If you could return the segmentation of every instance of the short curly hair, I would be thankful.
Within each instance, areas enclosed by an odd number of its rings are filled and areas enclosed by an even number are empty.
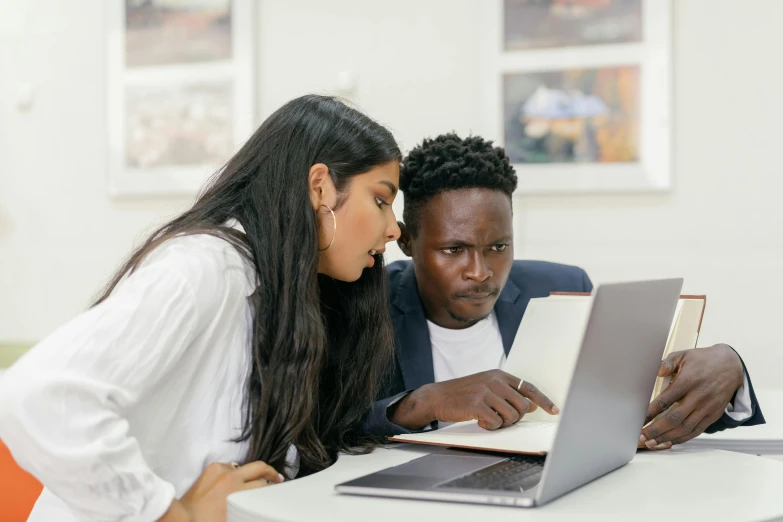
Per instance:
[[[493,146],[492,142],[477,136],[470,136],[464,139],[453,133],[447,133],[432,139],[425,139],[422,144],[412,149],[403,160],[400,175],[400,189],[404,195],[403,219],[412,236],[416,237],[418,230],[418,219],[421,207],[436,195],[447,191],[468,188],[485,188],[499,190],[511,197],[517,185],[516,173],[502,147]]]

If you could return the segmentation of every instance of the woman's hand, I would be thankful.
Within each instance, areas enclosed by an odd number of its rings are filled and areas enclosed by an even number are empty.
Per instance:
[[[158,522],[225,522],[227,511],[227,496],[235,492],[264,487],[268,485],[283,482],[284,478],[272,467],[262,461],[256,461],[240,466],[235,464],[215,463],[210,464],[193,485],[180,499],[173,502],[169,509]]]

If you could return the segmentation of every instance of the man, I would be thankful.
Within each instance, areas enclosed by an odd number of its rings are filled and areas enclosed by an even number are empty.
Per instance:
[[[560,410],[531,383],[524,382],[499,370],[509,351],[530,298],[549,296],[552,291],[589,292],[593,284],[581,268],[544,262],[514,260],[511,198],[518,179],[503,150],[478,137],[463,139],[447,133],[414,148],[403,162],[399,186],[406,197],[399,246],[413,260],[393,262],[388,268],[390,287],[390,310],[396,334],[397,359],[393,373],[365,422],[369,432],[382,436],[436,427],[436,421],[454,422],[476,419],[484,429],[495,429],[516,423],[526,412],[540,406],[553,415]],[[705,431],[712,432],[738,426],[765,423],[746,370],[737,352],[723,343],[711,347],[672,354],[660,364],[659,376],[674,376],[672,384],[649,405],[646,422],[666,412],[642,431],[640,445],[661,450],[686,441]]]

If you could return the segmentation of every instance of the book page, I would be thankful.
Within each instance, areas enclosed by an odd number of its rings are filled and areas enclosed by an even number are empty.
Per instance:
[[[544,298],[531,299],[525,312],[507,361],[502,370],[533,384],[555,403],[562,411],[565,401],[592,304],[592,298],[588,296],[564,296],[557,295]],[[524,420],[557,421],[558,417],[550,415],[540,408],[525,415]]]
[[[700,326],[703,313],[706,303],[706,299],[681,298],[677,307],[677,311],[670,336],[663,357],[665,358],[670,354],[674,352],[687,350],[695,348],[698,340]],[[657,377],[655,386],[652,397],[653,399],[663,391],[670,384],[672,377]]]
[[[546,298],[531,299],[519,328],[507,361],[503,370],[532,383],[563,409],[592,304],[591,296],[554,295]],[[457,423],[442,429],[429,432],[391,437],[392,441],[408,442],[493,451],[538,454],[548,452],[553,444],[559,418],[540,409],[525,415],[522,421],[510,427],[490,432],[479,427],[476,421]],[[695,347],[705,299],[682,298],[678,304],[670,331],[666,349],[676,351]]]
[[[695,348],[698,340],[700,325],[705,304],[705,299],[681,299],[682,307],[676,331],[671,344],[671,352],[681,351]]]
[[[662,355],[662,359],[665,359],[672,350],[672,346],[677,335],[678,326],[682,312],[684,299],[680,299],[677,304],[673,320],[667,340],[666,346]],[[655,383],[652,395],[651,396],[651,402],[663,389],[668,383],[666,378],[657,377]]]
[[[557,424],[553,422],[542,422],[522,420],[516,424],[508,427],[492,431],[485,430],[479,427],[476,421],[459,422],[438,430],[423,433],[398,435],[389,439],[393,441],[440,445],[444,446],[507,452],[538,454],[547,452],[551,449],[557,429]]]
[[[680,299],[677,304],[675,312],[674,317],[667,340],[666,347],[663,354],[663,359],[670,353],[672,344],[675,337],[678,323],[682,312],[683,304],[684,300]]]

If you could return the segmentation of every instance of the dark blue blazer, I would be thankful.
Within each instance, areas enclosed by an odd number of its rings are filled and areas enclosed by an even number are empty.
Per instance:
[[[395,332],[395,346],[396,356],[392,373],[382,386],[377,399],[365,416],[363,425],[366,431],[374,435],[387,436],[409,431],[388,421],[386,412],[388,407],[405,394],[426,384],[434,382],[434,374],[431,345],[425,314],[419,295],[414,268],[411,261],[397,261],[387,266],[390,295],[390,312]],[[546,297],[552,292],[591,292],[592,284],[585,271],[577,267],[547,262],[515,260],[507,282],[499,297],[494,308],[503,343],[504,351],[508,354],[530,298]],[[725,414],[707,429],[708,433],[742,425],[751,425],[765,423],[751,384],[750,389],[753,415],[743,422],[735,421]]]

